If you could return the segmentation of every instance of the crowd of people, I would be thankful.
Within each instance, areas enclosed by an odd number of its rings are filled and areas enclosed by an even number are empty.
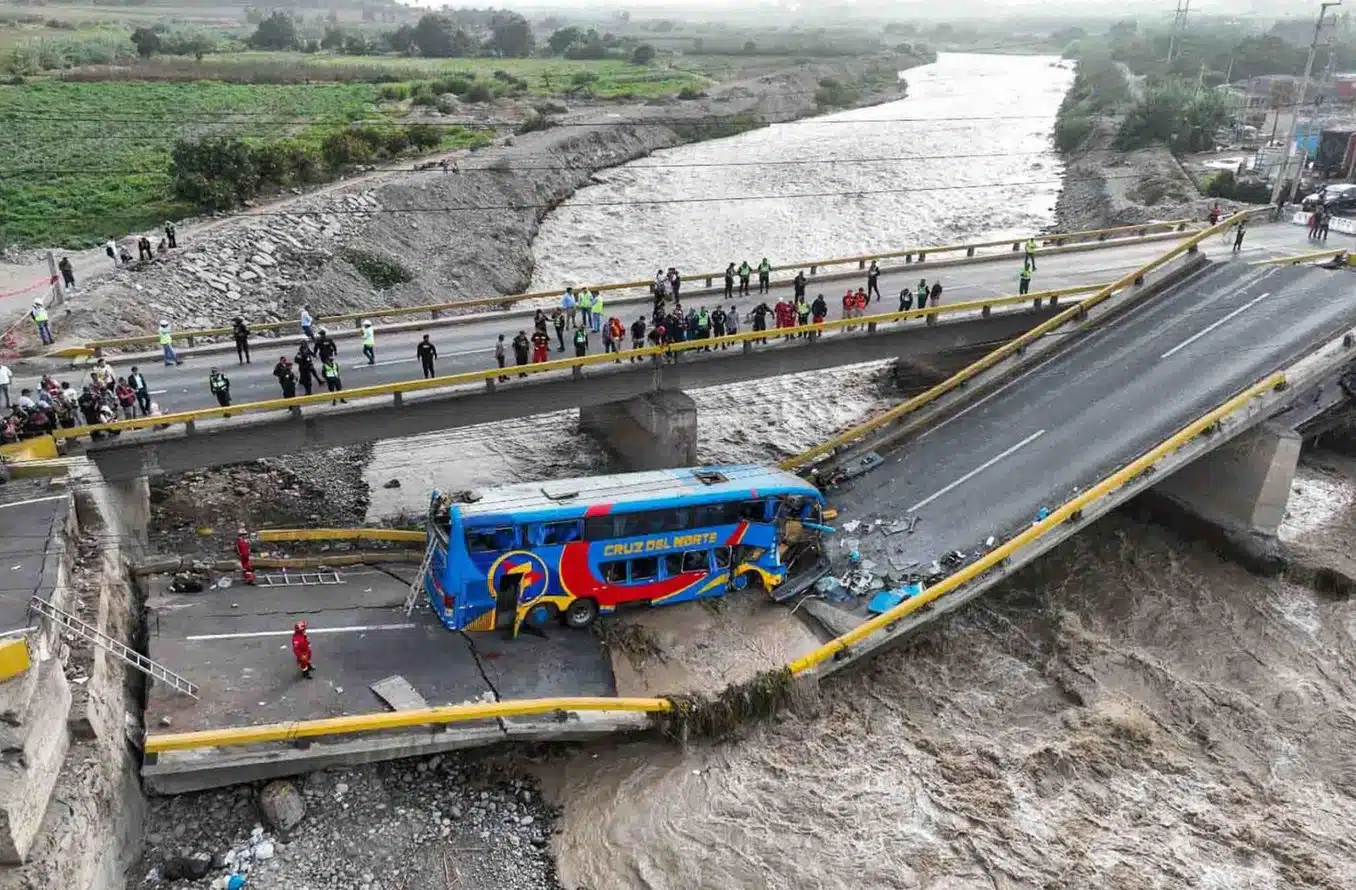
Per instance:
[[[0,364],[0,398],[4,405],[3,425],[0,429],[0,444],[8,444],[32,437],[50,434],[59,428],[70,429],[83,425],[105,424],[120,420],[159,416],[162,412],[151,396],[146,377],[133,365],[125,376],[118,376],[106,360],[100,358],[89,374],[89,378],[78,391],[70,383],[44,374],[35,388],[22,388],[15,398],[11,392],[13,373],[7,366]],[[90,437],[100,439],[118,432],[93,431]]]

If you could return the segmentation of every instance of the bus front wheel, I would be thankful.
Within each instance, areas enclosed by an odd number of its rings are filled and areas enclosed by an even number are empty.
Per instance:
[[[572,600],[564,613],[564,621],[566,625],[574,629],[583,629],[589,627],[595,620],[600,612],[597,602],[590,598]]]

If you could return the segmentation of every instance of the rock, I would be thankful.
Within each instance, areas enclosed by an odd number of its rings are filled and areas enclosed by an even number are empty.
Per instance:
[[[283,833],[289,831],[302,821],[306,814],[306,804],[303,796],[291,782],[283,781],[275,781],[270,783],[260,792],[258,802],[260,810],[265,820],[276,832]]]
[[[336,795],[342,795],[348,792],[349,788],[348,784],[342,783],[338,783],[335,787],[335,791]]]
[[[211,869],[212,857],[206,853],[198,852],[184,859],[184,865],[183,872],[185,877],[196,881],[206,876]]]
[[[268,840],[264,840],[253,847],[253,858],[258,861],[265,861],[273,858],[275,851],[274,843]]]

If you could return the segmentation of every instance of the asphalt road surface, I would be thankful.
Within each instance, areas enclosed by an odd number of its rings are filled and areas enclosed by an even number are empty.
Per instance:
[[[833,498],[844,519],[881,520],[921,517],[914,533],[886,536],[877,530],[861,538],[861,552],[897,575],[914,561],[922,569],[952,549],[973,553],[990,534],[1001,540],[1035,519],[1041,506],[1053,507],[1138,456],[1237,391],[1294,360],[1325,339],[1356,324],[1352,274],[1299,267],[1255,267],[1232,263],[1216,265],[1115,323],[1093,333],[1065,352],[886,455],[886,465],[866,475]]]
[[[0,633],[28,625],[27,610],[29,601],[35,594],[49,599],[55,587],[57,569],[63,545],[57,534],[67,509],[69,491],[52,489],[46,480],[16,480],[0,486],[0,569],[4,579],[0,586]]]
[[[494,364],[494,343],[501,332],[509,342],[519,329],[531,329],[529,318],[488,319],[460,325],[386,333],[377,328],[375,364],[367,365],[357,339],[338,340],[343,383],[348,388],[418,379],[421,373],[414,349],[426,331],[439,351],[435,373],[442,375],[486,369]],[[219,367],[230,377],[232,401],[239,403],[281,397],[281,391],[271,371],[280,356],[295,354],[295,346],[261,338],[252,343],[253,363],[241,366],[234,352],[187,357],[182,365],[166,368],[158,359],[112,360],[119,377],[135,363],[146,376],[154,399],[165,412],[211,407],[217,403],[206,387],[210,368]],[[943,304],[1017,293],[1020,254],[1009,262],[992,262],[927,271],[907,269],[883,272],[879,284],[884,299],[872,303],[869,312],[896,311],[901,288],[916,286],[920,276],[944,284]],[[1031,290],[1037,291],[1110,281],[1171,249],[1172,242],[1160,241],[1090,252],[1052,255],[1039,259]],[[1252,261],[1298,254],[1311,249],[1300,226],[1272,225],[1250,231],[1242,259]],[[841,316],[841,298],[845,288],[865,283],[863,279],[810,281],[808,297],[824,292],[833,319]],[[648,316],[647,304],[609,305],[608,314],[618,314],[627,326],[643,312]],[[743,315],[759,302],[755,279],[752,296],[734,300]],[[1220,239],[1213,239],[1204,246],[1209,254],[1226,257],[1229,247]],[[712,307],[725,301],[714,296],[689,296],[688,304]],[[597,335],[590,342],[590,353],[602,349]],[[77,385],[77,372],[57,376]],[[769,304],[790,288],[774,288]],[[553,351],[552,356],[573,356],[572,346],[564,353]],[[35,380],[15,380],[21,386],[35,385]],[[741,322],[740,331],[749,330],[748,322]]]

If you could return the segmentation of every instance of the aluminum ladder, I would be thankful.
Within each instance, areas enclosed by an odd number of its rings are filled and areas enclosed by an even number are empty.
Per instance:
[[[430,540],[414,581],[412,582],[404,604],[404,612],[407,617],[411,616],[419,601],[425,594],[424,580],[431,566],[435,550],[435,540]]]
[[[280,573],[261,573],[256,576],[255,587],[273,587],[319,585],[335,585],[345,583],[337,571],[300,572],[294,575],[284,570]]]
[[[38,596],[33,596],[29,604],[29,609],[102,648],[132,667],[171,686],[177,692],[198,699],[198,687],[187,679],[171,671],[73,615],[59,608]]]

